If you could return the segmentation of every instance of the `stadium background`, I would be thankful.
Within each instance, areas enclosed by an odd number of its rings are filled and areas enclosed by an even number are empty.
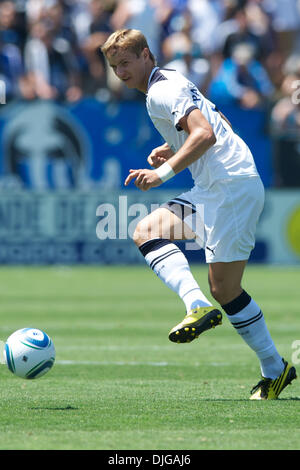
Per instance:
[[[117,234],[122,229],[120,196],[127,196],[127,207],[138,202],[148,205],[161,202],[189,187],[191,180],[187,170],[165,184],[163,189],[142,193],[133,186],[125,192],[123,183],[129,168],[143,167],[150,151],[162,142],[146,113],[144,98],[140,93],[127,90],[115,80],[97,49],[113,30],[123,27],[139,28],[144,32],[160,66],[173,67],[184,73],[213,101],[231,121],[235,130],[250,146],[266,189],[266,205],[258,227],[256,245],[250,261],[262,263],[297,264],[300,259],[300,4],[297,0],[64,0],[16,0],[0,2],[0,78],[1,82],[0,127],[0,259],[1,265],[24,264],[125,264],[143,261],[130,238],[119,237],[100,240],[95,232],[98,223],[97,208],[102,204],[112,204],[116,210]],[[203,253],[189,249],[186,253],[191,262],[203,262]]]

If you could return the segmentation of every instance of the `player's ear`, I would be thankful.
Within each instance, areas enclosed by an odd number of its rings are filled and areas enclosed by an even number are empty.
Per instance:
[[[150,54],[150,52],[148,48],[144,48],[142,52],[142,55],[145,61],[147,58],[149,58]]]

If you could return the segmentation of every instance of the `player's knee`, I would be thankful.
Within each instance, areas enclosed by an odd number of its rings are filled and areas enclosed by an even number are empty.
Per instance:
[[[228,283],[224,280],[225,281],[221,280],[217,282],[210,282],[210,291],[212,296],[220,305],[224,305],[232,299],[234,295],[234,290],[232,286],[228,285]]]
[[[136,245],[139,246],[142,244],[141,241],[141,233],[140,222],[139,222],[136,227],[133,234],[133,240]]]
[[[224,294],[224,287],[220,284],[215,284],[210,283],[210,291],[212,296],[219,304],[222,299]]]
[[[138,246],[140,246],[151,238],[151,236],[149,239],[149,234],[150,232],[148,223],[143,218],[137,225],[133,234],[133,239],[134,243]]]

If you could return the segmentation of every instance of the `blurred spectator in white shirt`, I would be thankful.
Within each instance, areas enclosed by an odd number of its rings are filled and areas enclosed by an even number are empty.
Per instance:
[[[221,22],[222,18],[220,16],[219,12],[215,7],[214,2],[206,0],[188,0],[188,10],[192,18],[191,33],[191,40],[198,44],[204,56],[208,55],[215,52],[217,46],[216,39],[216,31]]]
[[[103,0],[90,0],[89,6],[90,22],[86,29],[87,36],[81,40],[80,47],[83,57],[82,72],[83,88],[85,93],[92,94],[96,92],[100,88],[106,86],[106,81],[107,71],[104,57],[100,50],[101,45],[103,45],[107,38],[113,31],[110,22],[113,10],[113,4]]]
[[[151,0],[119,0],[118,4],[112,16],[111,21],[112,28],[115,30],[124,28],[141,30],[147,39],[150,49],[156,58],[158,57],[160,48],[160,26],[156,15],[157,11],[156,3]]]
[[[210,77],[210,65],[208,60],[202,57],[199,48],[196,44],[193,44],[189,37],[183,32],[175,33],[166,38],[162,46],[163,55],[166,61],[165,68],[175,69],[177,71],[181,73],[198,87],[204,93]]]
[[[55,42],[55,32],[47,22],[41,20],[31,25],[30,36],[25,46],[24,55],[25,70],[27,75],[26,87],[31,87],[32,98],[51,99],[75,101],[81,97],[81,91],[79,87],[75,82],[74,72],[77,71],[72,50],[69,43],[67,49],[60,49]]]
[[[298,45],[299,48],[300,30],[300,4],[299,0],[261,0],[262,6],[271,18],[272,26],[277,36],[277,46],[285,59],[293,52]]]

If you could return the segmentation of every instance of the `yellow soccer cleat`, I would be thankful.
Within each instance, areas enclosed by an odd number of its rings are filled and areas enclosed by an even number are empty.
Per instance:
[[[279,395],[282,391],[287,385],[291,384],[292,380],[297,378],[295,367],[291,366],[283,359],[284,369],[280,376],[275,379],[265,378],[263,377],[261,381],[251,390],[250,400],[273,400],[277,399]]]
[[[178,343],[184,343],[192,341],[205,331],[210,329],[222,323],[222,314],[219,310],[214,307],[199,307],[194,309],[193,309],[187,314],[182,322],[177,325],[170,331],[169,336],[170,341]]]

